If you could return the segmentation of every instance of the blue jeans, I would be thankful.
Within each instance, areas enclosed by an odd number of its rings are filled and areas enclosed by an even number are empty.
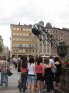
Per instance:
[[[36,82],[36,78],[37,80],[36,75],[28,75],[27,80],[27,82],[34,82],[32,83]]]
[[[7,85],[8,87],[8,76],[6,71],[2,72],[1,73],[1,85],[2,87],[4,82],[6,87]]]

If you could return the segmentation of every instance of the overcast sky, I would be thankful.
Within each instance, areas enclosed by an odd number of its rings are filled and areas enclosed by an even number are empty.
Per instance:
[[[18,24],[20,20],[21,24],[33,24],[38,22],[42,20],[44,21],[44,25],[45,24],[48,22],[50,22],[53,26],[58,27],[60,28],[65,27],[69,28],[69,0],[0,0],[0,33],[3,37],[4,41],[4,44],[10,48],[10,24]]]

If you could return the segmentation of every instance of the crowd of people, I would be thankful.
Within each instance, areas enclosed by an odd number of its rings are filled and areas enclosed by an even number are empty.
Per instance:
[[[28,93],[35,93],[36,90],[38,93],[39,93],[43,91],[45,88],[47,92],[45,93],[54,93],[54,89],[58,87],[60,87],[61,83],[60,82],[62,70],[62,63],[59,57],[51,57],[44,59],[44,62],[43,62],[41,57],[37,57],[35,60],[33,57],[30,57],[28,63],[27,60],[25,57],[21,58],[21,61],[20,59],[17,66],[20,77],[18,81],[19,81],[18,83],[18,87],[20,92],[23,91],[24,93],[27,88]]]
[[[35,57],[30,57],[28,61],[26,57],[22,57],[17,59],[18,58],[13,57],[11,62],[12,62],[15,68],[15,70],[17,70],[19,75],[18,82],[18,88],[20,92],[25,92],[27,89],[27,93],[36,93],[34,92],[40,93],[45,90],[46,92],[47,93],[54,93],[55,88],[57,88],[61,86],[60,79],[61,79],[62,67],[62,63],[59,57],[51,57],[45,58],[43,61],[42,57],[38,57],[34,58]],[[7,71],[10,67],[9,63],[6,61],[5,57],[1,58],[0,59],[0,67],[1,77],[0,84],[2,87],[4,82],[6,87],[7,85],[8,87],[8,76]]]

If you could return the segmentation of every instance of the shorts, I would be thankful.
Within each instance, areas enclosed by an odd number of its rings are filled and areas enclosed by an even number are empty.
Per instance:
[[[36,82],[36,75],[28,75],[27,80],[27,82]]]
[[[41,80],[42,82],[43,78],[43,75],[41,73],[37,73],[37,80]]]

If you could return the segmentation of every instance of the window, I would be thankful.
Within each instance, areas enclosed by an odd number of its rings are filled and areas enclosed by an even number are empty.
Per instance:
[[[26,31],[28,31],[28,28],[26,28]]]
[[[29,49],[28,52],[31,52],[31,49]]]
[[[31,29],[28,29],[28,31],[31,31]]]
[[[14,28],[13,26],[13,30],[16,30],[15,26]]]
[[[15,38],[12,39],[15,40]]]
[[[26,36],[29,36],[29,34],[26,34]]]
[[[11,34],[14,35],[16,35],[16,33]]]
[[[27,29],[23,28],[23,32],[24,31]]]
[[[22,36],[21,32],[19,35]]]
[[[36,52],[34,50],[31,51]]]
[[[23,51],[24,52],[26,52],[24,48]]]
[[[25,47],[25,44],[22,44],[23,47]]]
[[[17,32],[17,37],[19,35]]]
[[[21,28],[21,31],[23,31],[23,28]]]
[[[19,31],[19,28],[17,28],[17,31]]]

